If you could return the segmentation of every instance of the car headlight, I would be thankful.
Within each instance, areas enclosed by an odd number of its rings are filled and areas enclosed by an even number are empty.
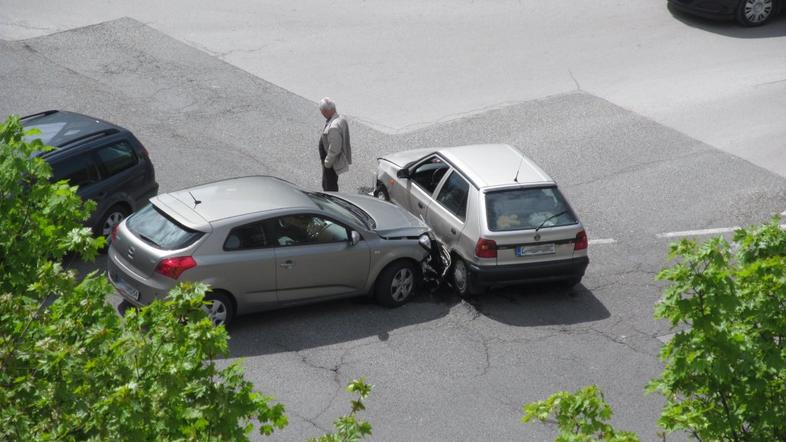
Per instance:
[[[431,251],[432,243],[431,239],[428,234],[422,234],[418,239],[418,243],[427,250]]]

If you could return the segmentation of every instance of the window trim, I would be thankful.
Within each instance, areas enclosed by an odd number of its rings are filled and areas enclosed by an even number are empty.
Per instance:
[[[328,244],[346,243],[347,244],[351,243],[351,231],[358,231],[362,241],[363,237],[361,232],[355,229],[350,228],[343,222],[339,221],[332,217],[324,215],[325,214],[314,212],[298,212],[300,213],[287,214],[273,217],[265,220],[266,222],[271,223],[275,222],[277,219],[286,217],[297,216],[315,216],[332,222],[344,228],[346,232],[347,240],[326,242],[315,242],[301,243],[286,245],[277,244],[276,242],[278,238],[274,238],[273,245],[269,247],[278,248],[286,248],[302,246],[308,246]],[[277,226],[272,228],[277,229]]]
[[[94,156],[98,166],[103,174],[104,177],[102,181],[124,173],[135,168],[141,163],[140,158],[133,143],[128,139],[124,137],[95,146],[89,149]],[[135,161],[133,165],[111,175],[104,161],[102,161],[98,151],[116,145],[122,144],[122,142],[126,144],[130,150],[133,156]]]
[[[435,194],[440,188],[445,178],[454,167],[447,161],[443,157],[436,153],[427,156],[423,158],[413,166],[411,168],[413,176],[416,169],[424,164],[432,158],[437,158],[447,167],[447,171],[440,179],[437,183],[433,192],[429,193],[427,188],[425,188],[411,176],[410,176],[409,180],[421,189],[425,194],[434,199]]]
[[[243,248],[234,249],[230,249],[225,246],[227,242],[229,237],[236,231],[243,228],[257,224],[260,224],[266,236],[266,243],[269,236],[269,228],[266,223],[271,220],[269,219],[264,219],[250,222],[242,225],[233,227],[226,236],[223,242],[222,247],[223,252],[238,252],[258,250],[265,249],[271,249],[276,247],[276,245],[271,243],[263,246]]]
[[[466,222],[467,216],[467,212],[469,208],[469,202],[470,194],[472,186],[470,181],[454,167],[451,167],[451,170],[446,174],[435,193],[434,201],[442,207],[448,213],[458,220],[463,224],[467,223]],[[442,191],[450,176],[452,176],[455,172],[467,185],[467,200],[466,204],[463,219],[454,213],[444,204],[438,200],[439,195]]]
[[[73,184],[68,181],[70,185],[74,185],[78,186],[79,190],[82,190],[98,184],[105,180],[104,171],[93,151],[89,149],[80,149],[72,153],[70,151],[68,155],[64,155],[60,157],[49,160],[53,174],[52,179],[55,179],[55,182],[64,180],[67,178],[55,178],[54,170],[57,165],[80,157],[85,157],[91,162],[96,174],[96,181],[92,182],[90,185],[86,186],[79,184]]]

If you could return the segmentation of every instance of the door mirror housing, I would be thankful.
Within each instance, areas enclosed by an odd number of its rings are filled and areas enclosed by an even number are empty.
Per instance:
[[[353,246],[357,245],[362,238],[360,234],[356,231],[352,230],[350,234],[350,244]]]
[[[405,168],[401,169],[397,172],[397,177],[400,178],[405,178],[407,179],[411,177],[411,173],[409,169]]]

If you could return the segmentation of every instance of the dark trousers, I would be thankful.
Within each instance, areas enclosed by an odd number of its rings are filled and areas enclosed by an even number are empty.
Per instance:
[[[322,185],[323,191],[338,191],[338,176],[333,168],[327,168],[323,166],[322,169]]]

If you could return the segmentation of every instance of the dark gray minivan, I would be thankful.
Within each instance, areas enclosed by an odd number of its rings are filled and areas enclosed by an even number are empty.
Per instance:
[[[31,140],[39,137],[44,144],[54,146],[54,150],[38,154],[52,166],[53,181],[68,180],[70,184],[78,186],[78,193],[84,200],[93,200],[97,203],[96,209],[87,222],[96,235],[109,236],[113,228],[127,216],[147,203],[148,199],[157,194],[159,185],[156,181],[154,168],[147,151],[135,136],[126,129],[99,119],[67,111],[51,110],[23,117],[21,121],[25,129],[37,128],[41,134],[30,136]]]

